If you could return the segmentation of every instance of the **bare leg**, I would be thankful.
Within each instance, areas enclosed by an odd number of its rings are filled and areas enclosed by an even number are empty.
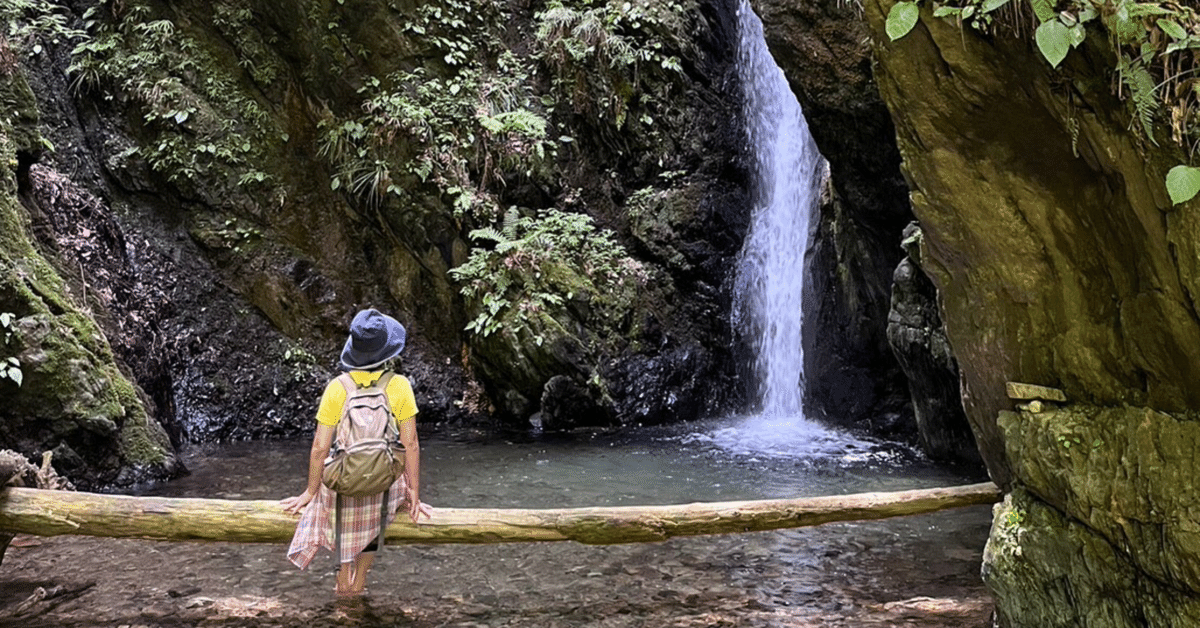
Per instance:
[[[350,594],[359,595],[365,592],[366,581],[366,577],[370,570],[375,556],[375,552],[365,552],[358,555],[354,564],[352,583],[349,588]]]
[[[351,595],[353,591],[354,572],[355,562],[343,563],[337,573],[335,593],[339,596]]]

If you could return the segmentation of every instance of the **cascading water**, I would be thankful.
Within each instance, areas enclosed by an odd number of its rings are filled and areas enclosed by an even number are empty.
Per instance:
[[[739,44],[738,67],[742,79],[749,144],[756,158],[755,204],[750,231],[739,258],[734,323],[751,338],[756,355],[755,372],[758,379],[763,416],[801,417],[804,384],[801,333],[803,314],[804,257],[808,248],[811,219],[817,205],[820,187],[827,165],[817,149],[799,105],[781,71],[767,49],[761,22],[745,0],[739,10]]]
[[[847,446],[862,443],[831,432],[803,416],[804,379],[801,334],[803,315],[804,262],[811,238],[811,225],[828,165],[818,151],[794,94],[766,46],[761,21],[746,0],[742,0],[738,12],[739,50],[737,64],[743,88],[748,141],[755,160],[754,205],[750,229],[738,262],[733,319],[735,336],[747,338],[756,357],[754,367],[761,406],[757,415],[744,420],[738,427],[719,430],[712,436],[721,446],[740,451],[798,456],[818,456],[844,453]]]

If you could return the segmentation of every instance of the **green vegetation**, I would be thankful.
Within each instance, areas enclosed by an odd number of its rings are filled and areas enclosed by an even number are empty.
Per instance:
[[[627,307],[633,289],[646,280],[646,273],[639,263],[629,257],[607,232],[599,230],[588,216],[545,209],[536,216],[522,216],[515,208],[507,211],[502,230],[487,227],[473,231],[471,235],[475,239],[494,243],[494,248],[473,248],[469,261],[450,272],[455,279],[464,283],[462,292],[477,313],[466,329],[485,338],[506,324],[515,332],[530,331],[539,346],[545,338],[534,331],[533,318],[544,312],[553,312],[575,298],[594,298],[600,303],[600,316],[615,315]]]
[[[536,36],[540,46],[539,58],[552,72],[552,83],[558,98],[570,103],[574,113],[609,121],[617,131],[636,124],[653,131],[656,115],[665,115],[673,87],[684,74],[678,53],[691,49],[691,36],[686,17],[695,6],[685,6],[679,2],[580,2],[569,6],[554,0],[538,15]]]
[[[12,381],[19,386],[23,383],[23,375],[18,358],[13,356],[9,356],[0,361],[0,380],[6,379]],[[15,331],[15,318],[13,314],[9,312],[0,313],[0,331],[3,335],[3,343],[6,348],[9,344]]]
[[[569,190],[568,176],[558,168],[558,157],[573,146],[602,147],[620,157],[665,168],[673,150],[664,137],[683,125],[680,107],[673,104],[685,80],[682,57],[691,50],[695,24],[693,1],[554,1],[533,16],[537,47],[532,51],[508,44],[504,30],[509,18],[498,5],[462,0],[420,6],[403,28],[426,46],[426,63],[364,80],[358,91],[360,106],[352,117],[331,114],[320,122],[320,154],[332,168],[331,187],[402,228],[408,239],[419,240],[447,206],[455,226],[475,240],[467,262],[450,273],[476,313],[466,330],[483,338],[510,322],[540,344],[546,337],[534,331],[533,320],[547,312],[561,312],[574,297],[587,294],[601,304],[627,302],[626,280],[618,278],[618,268],[635,279],[645,274],[608,234],[599,232],[586,216],[557,207],[534,207],[525,212],[504,211],[506,190],[528,182],[543,190]],[[578,137],[557,130],[566,127],[586,130],[588,137]],[[562,204],[578,204],[578,196],[566,193]],[[589,316],[610,306],[588,307]]]
[[[261,183],[269,176],[248,166],[263,160],[259,147],[268,136],[269,118],[267,111],[250,97],[213,53],[169,19],[154,16],[150,5],[105,0],[83,14],[88,34],[73,48],[70,72],[75,90],[93,91],[107,99],[129,99],[141,113],[147,136],[122,157],[143,157],[151,168],[177,183],[217,181],[231,173],[237,173],[239,184]],[[252,30],[244,27],[247,14],[218,4],[216,23],[221,30],[240,33]],[[256,80],[268,83],[278,71],[268,63],[254,63],[254,55],[245,57]],[[240,37],[241,47],[254,46],[256,39]]]
[[[411,201],[410,191],[432,182],[438,194],[447,197],[457,219],[472,218],[489,221],[499,214],[491,187],[512,177],[543,177],[547,160],[555,155],[555,146],[547,140],[547,121],[538,111],[543,109],[527,82],[528,77],[511,53],[501,55],[495,72],[476,66],[464,66],[445,79],[432,76],[423,68],[393,74],[383,81],[372,79],[362,89],[364,116],[345,121],[325,120],[320,124],[325,133],[319,154],[328,158],[336,171],[330,185],[333,190],[344,188],[376,208],[388,196],[400,201]]]
[[[995,32],[1002,10],[1012,13],[1008,21],[1018,33],[1026,5],[1037,25],[1032,35],[1038,49],[1051,66],[1058,69],[1071,50],[1085,43],[1089,34],[1106,36],[1114,50],[1112,70],[1118,79],[1119,94],[1130,104],[1132,116],[1146,140],[1157,145],[1156,131],[1169,126],[1171,138],[1194,158],[1200,145],[1200,79],[1195,55],[1200,49],[1200,16],[1194,8],[1173,2],[1125,0],[959,0],[946,2],[930,0],[934,17],[952,19],[987,33]],[[1172,168],[1164,181],[1173,204],[1185,203],[1200,192],[1200,168],[1182,164]],[[893,41],[911,32],[919,18],[919,0],[904,0],[894,5],[887,16],[886,32]],[[1072,138],[1077,138],[1078,126],[1071,126]]]
[[[43,52],[43,43],[60,44],[85,37],[86,33],[68,26],[69,21],[65,8],[46,0],[0,0],[0,17],[7,25],[6,30],[0,33],[9,44],[30,55],[37,55]],[[2,65],[9,65],[12,60],[3,60]]]
[[[996,522],[992,530],[992,537],[988,544],[989,549],[1003,555],[1011,557],[1017,557],[1022,555],[1021,537],[1027,530],[1030,519],[1029,513],[1015,503],[1015,499],[1011,496],[1006,498],[1002,505],[998,507]]]

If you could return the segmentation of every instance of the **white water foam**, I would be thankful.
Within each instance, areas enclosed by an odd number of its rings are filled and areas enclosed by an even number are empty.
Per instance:
[[[797,99],[766,46],[762,24],[746,0],[742,1],[738,13],[739,50],[738,69],[743,87],[749,147],[755,156],[756,179],[751,227],[738,261],[733,320],[735,334],[748,338],[755,355],[754,372],[761,404],[756,415],[735,420],[735,425],[711,433],[714,444],[731,451],[818,458],[837,457],[870,445],[806,419],[803,412],[804,383],[802,338],[805,256],[811,242],[812,217],[816,213],[821,187],[829,167],[815,145]]]

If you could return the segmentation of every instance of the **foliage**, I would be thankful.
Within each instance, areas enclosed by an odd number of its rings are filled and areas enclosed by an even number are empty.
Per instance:
[[[996,543],[989,545],[993,550],[1010,557],[1018,557],[1022,555],[1021,538],[1028,528],[1029,516],[1027,512],[1009,501],[1006,501],[1003,506],[1002,515],[992,533],[995,537]]]
[[[1113,70],[1121,93],[1130,105],[1133,117],[1145,139],[1157,145],[1156,131],[1164,105],[1169,108],[1172,138],[1194,156],[1200,145],[1200,35],[1200,15],[1190,6],[1170,1],[1108,0],[1027,0],[1037,25],[1033,38],[1042,56],[1057,70],[1071,51],[1086,41],[1089,32],[1105,32],[1115,51]],[[985,32],[991,32],[999,8],[1017,6],[1022,0],[928,0],[933,6],[933,17],[952,18]],[[1193,198],[1200,190],[1193,182],[1199,174],[1192,167],[1180,165],[1170,171],[1165,182],[1172,201],[1176,205]],[[916,23],[920,0],[903,0],[892,7],[887,18],[887,34],[894,40],[906,35]]]
[[[502,54],[496,71],[486,71],[474,65],[459,68],[449,79],[436,78],[423,68],[393,74],[384,81],[372,79],[362,90],[364,116],[349,120],[327,120],[320,123],[325,135],[319,153],[329,159],[337,171],[331,181],[331,190],[344,188],[376,207],[389,195],[403,200],[416,182],[435,184],[440,193],[448,196],[457,218],[473,217],[489,221],[496,215],[495,200],[486,192],[492,184],[515,176],[538,177],[555,153],[555,146],[547,138],[547,121],[538,111],[541,107],[513,56]]]
[[[288,342],[284,344],[282,355],[282,363],[289,367],[291,382],[301,382],[311,376],[319,363],[318,358],[302,346]]]
[[[490,187],[513,177],[540,177],[555,148],[548,140],[544,106],[533,94],[531,77],[524,64],[509,51],[500,49],[502,18],[495,3],[484,0],[447,0],[417,6],[415,19],[405,19],[403,29],[430,48],[428,55],[446,64],[444,68],[422,67],[397,71],[385,77],[369,77],[359,91],[362,114],[351,118],[330,117],[320,122],[322,137],[319,154],[329,160],[335,172],[330,182],[331,190],[344,190],[376,209],[393,199],[403,212],[412,213],[411,191],[433,188],[437,195],[446,197],[457,219],[479,217],[487,223],[499,212]]]
[[[482,337],[492,334],[503,325],[513,326],[515,331],[530,330],[539,344],[544,340],[533,324],[534,316],[563,306],[574,298],[593,298],[613,307],[614,311],[622,309],[630,289],[645,281],[647,275],[639,263],[629,257],[608,231],[600,231],[589,216],[549,209],[532,216],[523,216],[514,208],[509,208],[500,227],[485,227],[471,232],[472,238],[494,244],[491,248],[474,248],[466,263],[451,271],[452,278],[462,283],[461,293],[478,313],[465,329]]]
[[[1194,197],[1200,190],[1200,168],[1181,165],[1177,165],[1170,170],[1166,178],[1166,185],[1173,203],[1178,204]]]
[[[262,238],[262,231],[256,227],[251,226],[235,218],[228,218],[213,230],[213,235],[227,248],[231,249],[235,252],[241,252],[243,247]]]
[[[8,379],[19,386],[23,383],[23,375],[18,358],[9,355],[0,361],[0,380]],[[16,330],[15,325],[15,315],[6,311],[0,314],[0,330],[3,334],[3,344],[7,346]]]
[[[43,43],[57,44],[83,38],[87,36],[85,32],[69,26],[69,19],[64,8],[47,0],[0,0],[0,17],[7,25],[7,29],[0,34],[14,45],[32,55],[37,55],[43,53]]]
[[[269,51],[258,30],[251,27],[253,16],[249,8],[240,2],[219,2],[213,5],[213,23],[226,39],[234,45],[238,54],[238,64],[260,85],[265,86],[273,84],[284,72],[275,58]]]
[[[267,174],[251,169],[248,164],[262,162],[256,147],[266,139],[269,117],[265,109],[250,97],[215,56],[168,17],[155,19],[149,6],[140,4],[103,0],[83,14],[88,35],[74,47],[69,71],[74,89],[100,92],[106,99],[129,99],[140,111],[145,130],[152,135],[124,157],[141,156],[152,168],[177,183],[219,179],[231,172],[240,173],[238,181],[243,185],[268,179]],[[237,14],[218,8],[218,25],[241,26]],[[261,69],[250,72],[263,81],[270,79],[269,70]]]
[[[641,125],[653,134],[657,118],[667,115],[674,88],[682,85],[683,69],[680,57],[692,47],[689,18],[693,7],[682,0],[660,2],[656,0],[613,1],[581,0],[569,4],[554,0],[536,16],[540,60],[551,72],[553,88],[558,98],[570,103],[573,112],[594,119],[606,120],[617,130],[627,129],[632,125]]]

